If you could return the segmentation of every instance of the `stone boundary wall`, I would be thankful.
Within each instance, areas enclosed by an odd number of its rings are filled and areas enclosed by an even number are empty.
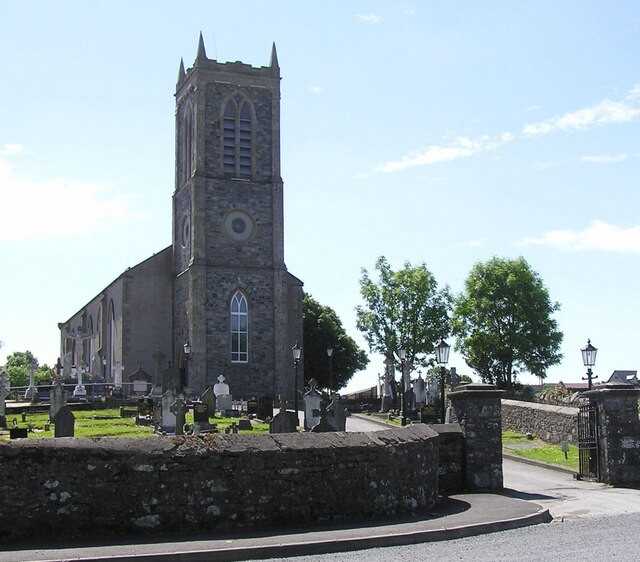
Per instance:
[[[249,527],[300,525],[337,519],[372,519],[408,515],[434,506],[438,490],[438,434],[427,425],[417,424],[406,428],[367,433],[341,433],[250,435],[217,435],[136,439],[75,439],[19,440],[0,445],[0,464],[4,476],[0,481],[0,543],[34,537],[66,538],[155,531],[188,532]]]
[[[439,481],[439,494],[444,495],[449,495],[460,493],[464,490],[465,475],[464,474],[464,437],[460,425],[456,423],[448,424],[434,424],[429,426],[438,433],[439,439],[439,465],[438,469]]]
[[[574,407],[562,406],[503,399],[502,404],[502,424],[504,430],[513,430],[523,433],[529,432],[543,440],[552,443],[558,443],[564,439],[573,442],[577,442],[577,424],[578,408]]]

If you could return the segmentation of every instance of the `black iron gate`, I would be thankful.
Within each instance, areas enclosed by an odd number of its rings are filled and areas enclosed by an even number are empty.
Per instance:
[[[579,471],[577,475],[577,479],[592,480],[599,480],[598,422],[598,414],[596,406],[585,399],[579,406],[578,419],[578,438],[579,460]]]

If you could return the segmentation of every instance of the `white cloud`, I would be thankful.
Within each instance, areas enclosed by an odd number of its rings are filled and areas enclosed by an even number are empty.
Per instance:
[[[21,144],[5,144],[0,146],[0,157],[7,157],[14,156],[23,152],[24,148]]]
[[[506,132],[495,136],[486,135],[474,139],[467,137],[459,137],[445,145],[430,145],[423,149],[409,153],[398,160],[386,162],[379,166],[378,171],[387,172],[395,172],[418,166],[429,165],[437,163],[451,161],[472,156],[478,153],[494,150],[505,143],[512,142],[515,137],[510,133]]]
[[[309,92],[315,95],[319,95],[323,93],[325,91],[324,90],[321,86],[313,85],[308,87]]]
[[[0,158],[0,207],[3,211],[0,221],[0,241],[40,240],[84,235],[116,222],[127,220],[133,216],[128,199],[115,193],[109,189],[95,184],[59,179],[33,180],[17,175],[7,159]]]
[[[354,16],[355,20],[359,23],[373,25],[382,23],[383,19],[381,16],[373,13],[367,14],[357,14]]]
[[[593,106],[566,113],[563,115],[538,122],[525,125],[522,132],[526,136],[540,136],[559,131],[585,130],[598,125],[629,122],[640,119],[640,85],[635,85],[621,101],[614,101],[606,99]]]
[[[609,154],[589,155],[585,155],[580,158],[583,162],[599,164],[607,164],[623,162],[628,158],[628,154],[624,153],[618,154]]]
[[[582,230],[554,230],[546,232],[542,236],[533,238],[526,238],[518,244],[527,245],[548,246],[573,251],[583,251],[588,250],[627,253],[640,253],[640,226],[623,227],[606,223],[600,220],[595,220],[587,227]]]

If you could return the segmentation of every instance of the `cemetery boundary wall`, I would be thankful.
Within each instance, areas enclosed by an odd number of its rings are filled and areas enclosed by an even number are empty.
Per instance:
[[[374,519],[415,513],[433,507],[438,493],[439,435],[427,425],[416,424],[406,428],[367,433],[320,433],[255,435],[233,434],[137,439],[85,439],[17,440],[0,446],[0,464],[6,477],[0,481],[0,543],[32,537],[36,528],[40,537],[65,538],[143,532],[186,532],[294,525],[343,519]]]
[[[464,436],[461,428],[458,423],[452,423],[448,424],[434,424],[429,426],[438,434],[439,438],[438,442],[439,448],[439,486],[438,490],[440,495],[449,495],[459,493],[463,491],[465,487],[464,458]]]
[[[503,429],[517,431],[523,433],[529,432],[543,440],[552,443],[560,443],[563,439],[572,442],[577,442],[577,424],[578,408],[574,407],[562,406],[503,399],[501,402],[502,422]]]

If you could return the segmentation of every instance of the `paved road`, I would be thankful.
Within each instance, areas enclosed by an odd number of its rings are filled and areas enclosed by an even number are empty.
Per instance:
[[[638,539],[640,535],[640,513],[600,518],[592,517],[561,522],[557,521],[549,524],[455,540],[398,547],[391,547],[316,556],[291,558],[287,560],[334,562],[360,562],[431,560],[465,562],[521,561],[527,562],[540,561],[570,561],[579,560],[598,561],[613,560],[617,562],[636,561],[640,560],[640,550]]]

